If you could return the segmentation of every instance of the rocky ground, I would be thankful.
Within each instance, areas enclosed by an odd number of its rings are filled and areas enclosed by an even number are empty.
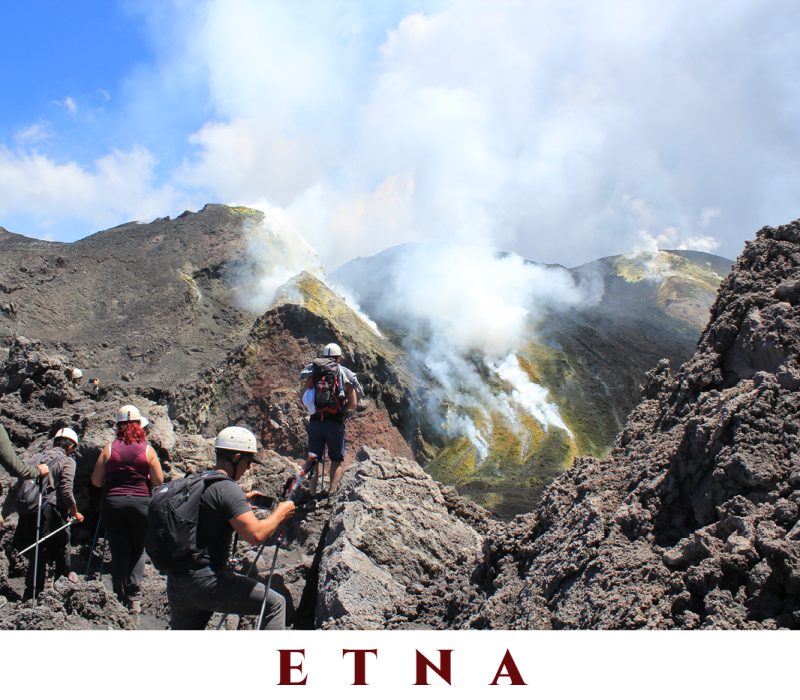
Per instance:
[[[481,539],[469,523],[486,524],[489,514],[432,480],[417,464],[379,449],[362,448],[356,464],[346,473],[337,498],[309,501],[306,487],[301,488],[298,515],[288,523],[278,549],[273,587],[287,598],[287,623],[298,630],[340,624],[363,626],[364,606],[353,611],[362,574],[370,577],[387,563],[403,578],[391,588],[393,598],[367,604],[371,628],[390,615],[392,605],[408,591],[417,592],[448,568],[448,556],[460,561],[463,544],[480,549]],[[113,438],[114,414],[120,404],[134,402],[153,423],[149,438],[159,455],[168,479],[207,468],[213,461],[212,440],[197,434],[177,432],[166,408],[128,391],[124,385],[107,385],[100,396],[94,396],[68,382],[69,358],[47,354],[39,342],[16,337],[0,373],[0,419],[25,458],[42,449],[59,426],[70,425],[79,431],[82,439],[74,491],[86,523],[72,527],[72,569],[81,575],[78,584],[62,579],[49,583],[36,608],[20,601],[27,562],[10,547],[17,515],[7,515],[0,540],[0,629],[164,629],[170,618],[164,578],[147,562],[142,615],[133,617],[110,593],[110,553],[100,537],[94,547],[90,575],[84,579],[98,513],[99,495],[88,480],[100,449]],[[242,487],[280,496],[296,473],[298,462],[266,450],[262,455],[265,465],[253,468],[241,481]],[[383,553],[370,572],[343,573],[344,560],[333,567],[338,573],[332,575],[330,553],[339,551],[353,526],[357,533],[369,525],[370,536],[355,542],[365,560]],[[236,555],[242,571],[249,569],[255,557],[255,549],[240,542]],[[256,572],[266,580],[275,550],[271,544],[258,561]],[[226,627],[252,628],[255,620],[229,618]],[[14,479],[0,471],[1,503]],[[339,587],[337,575],[355,579],[353,595],[348,599],[344,582]],[[384,515],[392,520],[391,532],[384,527]],[[409,575],[414,562],[421,577]],[[413,557],[408,547],[415,542]],[[102,558],[104,575],[99,577]]]
[[[749,243],[722,287],[694,358],[675,371],[664,361],[650,373],[642,397],[606,460],[580,459],[547,489],[537,509],[506,524],[492,520],[487,512],[434,481],[413,461],[373,446],[359,450],[335,498],[311,508],[306,502],[288,527],[278,553],[274,586],[288,597],[289,622],[295,629],[456,628],[529,629],[597,628],[766,629],[800,627],[800,313],[800,222],[763,231]],[[32,456],[62,424],[75,427],[83,439],[75,494],[88,522],[75,530],[73,557],[79,573],[85,565],[96,516],[97,496],[88,485],[88,474],[99,450],[112,436],[114,410],[122,403],[134,402],[155,422],[151,438],[171,479],[207,466],[212,458],[211,442],[176,412],[176,405],[123,382],[106,384],[97,398],[69,385],[64,376],[74,358],[17,336],[0,371],[0,417],[23,456]],[[15,516],[7,518],[0,541],[0,628],[162,628],[169,619],[163,578],[148,567],[144,615],[134,619],[108,595],[108,581],[55,582],[36,609],[18,602],[24,565],[9,547]],[[299,460],[264,451],[266,464],[244,478],[243,486],[277,494],[294,473]],[[229,387],[256,377],[270,354],[248,344],[238,357],[260,360],[240,362]],[[273,550],[270,546],[258,563],[259,574],[267,576]],[[252,548],[240,546],[236,554],[246,568],[253,557]],[[288,326],[280,309],[262,322]],[[252,627],[253,621],[229,619],[226,626]],[[208,416],[217,410],[210,392]],[[386,362],[377,351],[368,362]]]

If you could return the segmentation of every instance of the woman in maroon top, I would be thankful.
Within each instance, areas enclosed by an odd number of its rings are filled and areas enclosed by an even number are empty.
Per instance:
[[[147,442],[141,423],[141,414],[135,406],[125,405],[117,412],[117,438],[101,452],[91,477],[92,484],[103,489],[103,502],[101,514],[112,555],[112,579],[114,591],[122,603],[130,607],[132,612],[141,612],[141,585],[144,575],[144,544],[147,525],[147,514],[152,488],[163,484],[163,475],[160,463],[154,449]]]

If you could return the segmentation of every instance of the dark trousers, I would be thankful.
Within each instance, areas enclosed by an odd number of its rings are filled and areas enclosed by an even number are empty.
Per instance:
[[[122,603],[127,603],[141,598],[141,586],[144,576],[144,545],[147,527],[147,515],[150,498],[137,496],[108,496],[103,500],[102,519],[112,556],[111,569],[113,590]]]
[[[36,582],[37,595],[43,590],[48,562],[55,564],[54,578],[67,575],[71,572],[70,551],[70,529],[66,528],[39,545],[38,566],[35,566],[36,548],[26,554],[29,563],[26,574],[24,599],[32,598],[34,580],[34,569],[37,569]],[[20,551],[36,541],[37,511],[32,513],[20,514],[13,542],[13,546]],[[66,519],[55,506],[45,503],[42,509],[41,529],[39,535],[40,539],[67,523]]]
[[[183,574],[168,574],[167,591],[171,612],[171,630],[204,630],[214,612],[242,615],[259,615],[267,587],[254,579],[226,569],[211,570],[210,566]],[[271,589],[267,598],[262,629],[271,630],[285,630],[285,598]]]

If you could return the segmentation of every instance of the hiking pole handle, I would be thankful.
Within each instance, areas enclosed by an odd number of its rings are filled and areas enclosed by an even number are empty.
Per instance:
[[[75,517],[70,517],[67,522],[67,523],[38,540],[23,550],[19,552],[20,555],[24,554],[35,547],[56,534],[65,529],[71,526],[75,521]]]

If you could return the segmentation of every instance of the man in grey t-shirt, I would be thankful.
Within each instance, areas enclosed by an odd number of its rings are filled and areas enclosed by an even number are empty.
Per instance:
[[[233,531],[249,544],[258,545],[268,539],[283,521],[291,517],[296,506],[290,501],[280,503],[266,519],[258,520],[252,511],[248,498],[237,482],[256,459],[257,445],[255,436],[245,428],[234,426],[220,432],[215,441],[216,462],[215,469],[229,478],[212,481],[205,489],[200,504],[198,519],[197,544],[204,554],[198,567],[182,573],[168,573],[167,590],[170,604],[172,629],[204,629],[214,612],[242,615],[258,615],[267,594],[263,629],[285,629],[285,599],[255,579],[239,574],[227,567]]]

